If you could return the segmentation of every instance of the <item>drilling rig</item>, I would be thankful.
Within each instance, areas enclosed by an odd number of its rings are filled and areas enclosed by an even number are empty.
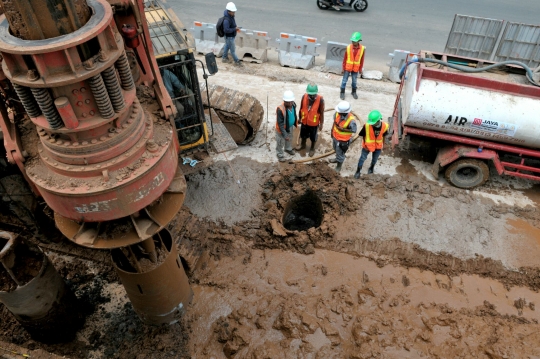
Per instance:
[[[44,232],[36,223],[40,206],[52,210],[55,225],[65,237],[78,245],[94,250],[110,250],[112,261],[136,313],[147,324],[174,323],[194,297],[172,235],[166,228],[181,207],[185,198],[186,182],[177,160],[181,149],[192,149],[208,143],[208,124],[205,120],[193,53],[186,35],[170,24],[158,3],[126,0],[0,0],[4,15],[0,19],[0,53],[2,65],[0,73],[0,126],[5,153],[0,162],[0,188],[9,206],[0,211],[0,219],[16,217],[15,225],[0,233],[0,278],[9,285],[1,287],[0,299],[26,329],[39,328],[44,321],[50,324],[49,330],[66,323],[66,311],[57,308],[76,308],[74,297],[51,270],[50,262],[44,253],[17,235],[17,223],[34,229],[33,235]],[[26,296],[38,295],[27,288],[35,286],[49,288],[50,300],[23,310],[13,304],[12,298],[26,288]],[[163,68],[177,69],[176,75],[189,82],[188,90],[177,97],[168,93],[161,75]],[[245,114],[244,127],[252,122],[256,132],[262,118],[262,106],[254,102]],[[37,263],[34,273],[22,281],[16,269],[32,260]],[[178,100],[189,104],[179,117]],[[141,84],[152,93],[150,97],[139,89]],[[167,33],[155,34],[160,27],[171,30]],[[151,10],[161,15],[149,21]],[[155,43],[158,37],[169,44]],[[46,283],[56,282],[54,289]],[[73,321],[73,328],[81,322]]]

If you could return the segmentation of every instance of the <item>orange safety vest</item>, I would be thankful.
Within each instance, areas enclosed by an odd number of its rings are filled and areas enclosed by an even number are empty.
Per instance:
[[[344,132],[339,130],[338,126],[342,128],[346,129],[354,118],[354,114],[353,116],[350,112],[345,119],[340,121],[341,116],[337,113],[335,113],[334,118],[334,124],[332,130],[332,137],[338,141],[344,142],[348,142],[352,136],[352,132]]]
[[[276,130],[280,133],[282,132],[280,131],[277,119],[277,111],[280,110],[281,110],[282,113],[285,121],[287,121],[287,110],[285,107],[284,103],[282,101],[282,104],[276,108]],[[292,110],[293,108],[293,112],[295,112],[295,108],[293,104]],[[284,125],[285,129],[287,127],[285,123]]]
[[[319,107],[322,97],[318,94],[311,108],[308,111],[309,103],[309,96],[305,93],[302,100],[301,113],[301,123],[304,125],[314,126],[318,126],[320,121],[319,111]]]
[[[370,152],[374,152],[376,150],[383,148],[383,137],[384,133],[388,130],[389,126],[386,122],[382,122],[382,127],[379,135],[375,138],[374,130],[372,125],[365,124],[365,130],[366,134],[362,146],[364,148]]]
[[[358,72],[360,69],[361,60],[364,52],[364,46],[360,44],[360,48],[355,58],[353,60],[353,46],[354,45],[350,44],[347,46],[346,57],[347,55],[346,62],[345,71],[354,72]]]

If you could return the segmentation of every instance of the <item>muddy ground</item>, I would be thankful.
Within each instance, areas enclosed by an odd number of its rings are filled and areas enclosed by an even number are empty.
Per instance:
[[[137,318],[106,253],[80,249],[66,242],[41,245],[79,299],[87,321],[71,343],[48,345],[33,341],[2,305],[0,316],[0,357],[19,358],[13,351],[39,358],[318,358],[540,358],[540,293],[540,221],[538,188],[529,182],[493,178],[487,185],[475,191],[460,190],[428,174],[429,166],[418,153],[386,149],[373,175],[352,179],[360,145],[352,145],[341,176],[324,160],[314,164],[276,163],[274,147],[272,114],[253,143],[226,155],[213,156],[212,165],[189,170],[187,195],[184,206],[169,226],[181,254],[195,295],[182,320],[170,326],[156,327],[145,325]],[[261,73],[259,67],[249,67],[237,70],[227,67],[213,81],[225,85],[234,77],[240,79],[237,85],[265,102],[268,92],[270,113],[284,88],[293,88],[299,97],[307,81],[318,81],[329,103],[337,103],[336,79],[321,72],[274,68]],[[373,108],[378,108],[390,115],[397,85],[363,81],[361,99],[353,105],[361,120]],[[291,201],[308,193],[309,199],[295,216],[313,214],[318,226],[302,231],[287,230],[282,221]],[[329,149],[328,122],[317,147],[317,155]],[[298,153],[291,161],[305,159],[305,153]]]

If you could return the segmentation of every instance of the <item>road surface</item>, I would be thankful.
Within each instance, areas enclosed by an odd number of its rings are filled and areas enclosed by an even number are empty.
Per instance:
[[[388,54],[395,49],[414,51],[424,50],[443,51],[455,14],[460,14],[519,22],[535,25],[539,24],[540,0],[523,0],[516,2],[505,0],[468,0],[446,1],[419,0],[405,1],[381,0],[370,0],[366,12],[319,10],[315,0],[280,0],[262,1],[236,0],[237,12],[237,25],[247,29],[268,31],[272,37],[271,46],[276,47],[275,39],[279,37],[280,31],[315,37],[321,45],[318,52],[325,55],[327,41],[348,43],[352,32],[359,31],[363,34],[363,43],[366,47],[366,67],[384,70],[389,59]],[[213,23],[221,16],[228,0],[167,0],[169,4],[187,28],[191,27],[194,20]]]

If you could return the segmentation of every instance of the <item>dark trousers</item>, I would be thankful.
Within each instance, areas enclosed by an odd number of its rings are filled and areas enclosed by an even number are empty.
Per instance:
[[[300,134],[300,138],[304,140],[305,139],[309,138],[312,143],[314,143],[317,141],[318,127],[319,126],[311,126],[302,124],[301,127]]]
[[[367,149],[363,148],[362,149],[362,150],[360,158],[358,163],[358,167],[362,167],[370,152]],[[380,155],[381,151],[380,149],[376,150],[372,153],[372,159],[371,166],[375,166],[376,163]]]

